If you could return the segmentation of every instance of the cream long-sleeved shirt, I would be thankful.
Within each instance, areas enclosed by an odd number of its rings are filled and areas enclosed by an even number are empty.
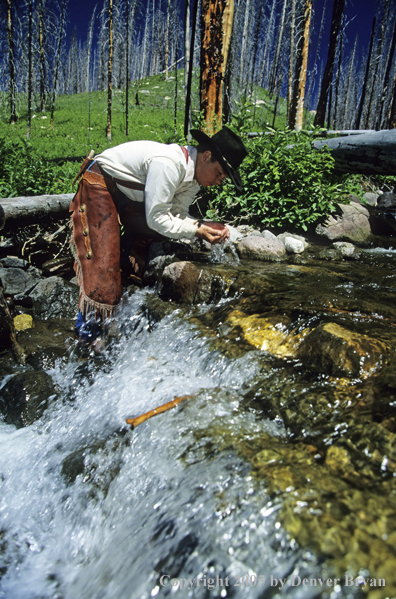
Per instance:
[[[146,218],[148,226],[164,236],[176,239],[192,239],[195,235],[198,228],[196,222],[188,213],[188,209],[200,187],[198,183],[194,178],[197,153],[196,148],[191,146],[187,147],[189,157],[188,162],[182,148],[176,144],[168,145],[151,141],[135,141],[122,144],[106,150],[95,158],[104,171],[113,177],[127,182],[140,183],[145,186],[144,192],[127,188],[117,183],[121,191],[132,200],[145,203]]]

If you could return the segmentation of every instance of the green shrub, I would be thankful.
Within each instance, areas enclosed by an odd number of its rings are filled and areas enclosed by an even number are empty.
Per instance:
[[[335,210],[335,202],[340,198],[342,191],[340,183],[331,177],[335,161],[326,147],[319,151],[311,147],[312,135],[305,132],[267,130],[267,134],[245,141],[249,154],[239,169],[245,190],[238,197],[231,182],[226,182],[219,193],[216,189],[209,190],[210,207],[206,214],[210,218],[220,218],[236,222],[247,221],[254,224],[275,228],[291,227],[298,229],[307,230],[308,226]]]
[[[30,143],[22,139],[7,140],[3,138],[0,142],[0,197],[31,196],[45,194],[72,193],[71,183],[73,179],[73,173],[78,171],[76,164],[68,163],[59,166],[51,160],[41,156],[35,151]]]

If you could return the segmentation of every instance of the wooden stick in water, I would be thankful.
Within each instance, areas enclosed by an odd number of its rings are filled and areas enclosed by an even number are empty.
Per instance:
[[[193,395],[186,395],[184,396],[176,397],[175,399],[149,411],[140,416],[126,419],[126,423],[131,426],[131,430],[134,430],[135,427],[154,416],[161,413],[165,412],[174,407],[183,401],[189,399],[193,398]]]

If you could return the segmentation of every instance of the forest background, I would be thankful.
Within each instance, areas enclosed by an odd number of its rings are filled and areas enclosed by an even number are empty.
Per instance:
[[[242,170],[246,191],[237,199],[229,185],[206,198],[205,208],[209,216],[234,220],[247,219],[277,227],[290,223],[303,229],[334,209],[335,201],[348,192],[382,184],[392,188],[394,181],[334,176],[332,156],[325,150],[318,152],[311,147],[312,136],[328,130],[396,128],[396,7],[391,0],[361,0],[356,7],[351,0],[226,0],[148,0],[145,5],[134,0],[105,0],[101,3],[86,2],[80,7],[75,0],[1,0],[0,115],[2,131],[0,135],[0,197],[70,192],[75,164],[66,158],[81,157],[91,148],[98,152],[124,141],[139,139],[186,143],[191,125],[212,132],[226,123],[243,137],[254,130],[269,134],[245,140],[250,152]]]

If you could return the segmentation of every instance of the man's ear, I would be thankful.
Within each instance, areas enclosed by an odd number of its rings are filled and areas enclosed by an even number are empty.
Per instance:
[[[212,154],[210,150],[206,150],[203,154],[203,161],[206,163],[211,161]]]

